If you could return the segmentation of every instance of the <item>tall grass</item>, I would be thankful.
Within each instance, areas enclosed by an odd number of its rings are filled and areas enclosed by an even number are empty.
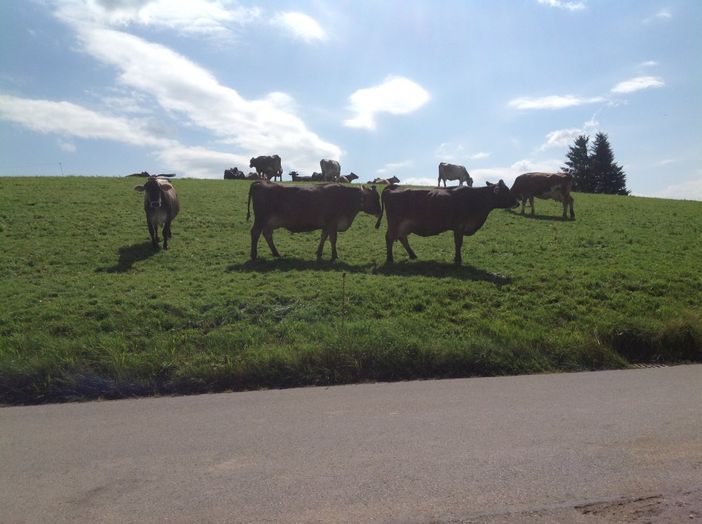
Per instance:
[[[561,222],[559,203],[538,201],[535,218],[501,210],[492,212],[483,228],[463,243],[463,267],[452,266],[453,242],[450,233],[430,238],[409,238],[420,260],[408,261],[400,245],[395,247],[396,265],[385,267],[384,232],[373,229],[374,218],[361,214],[349,231],[339,235],[337,263],[314,260],[318,233],[291,234],[279,229],[274,236],[283,259],[274,260],[262,239],[257,263],[248,262],[250,223],[245,222],[248,182],[174,180],[183,208],[173,225],[173,239],[169,251],[154,251],[149,243],[140,194],[133,191],[134,179],[68,178],[0,178],[0,403],[24,403],[368,381],[615,368],[635,363],[702,360],[702,203],[641,198],[575,194],[576,221]]]

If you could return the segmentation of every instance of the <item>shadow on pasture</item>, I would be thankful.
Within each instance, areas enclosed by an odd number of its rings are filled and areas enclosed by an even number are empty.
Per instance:
[[[103,268],[97,268],[97,272],[119,273],[129,271],[132,267],[134,263],[147,259],[156,254],[159,250],[154,248],[149,240],[141,243],[119,247],[118,252],[119,258],[117,262],[114,266]]]
[[[480,281],[490,282],[501,286],[512,282],[512,278],[507,276],[488,272],[465,263],[459,266],[452,263],[429,261],[409,261],[409,260],[378,266],[373,273],[384,275],[393,275],[426,276],[436,278],[457,278],[465,280]]]
[[[507,212],[515,216],[518,216],[524,219],[544,221],[553,221],[562,222],[571,221],[571,219],[564,220],[561,215],[546,215],[536,214],[532,215],[529,210],[523,215],[521,215],[521,212],[509,209],[505,212]]]
[[[257,272],[264,273],[276,271],[305,271],[309,270],[322,271],[342,271],[352,273],[371,273],[376,264],[371,263],[356,265],[351,265],[340,260],[334,261],[333,262],[327,259],[320,260],[312,259],[304,259],[288,257],[283,256],[279,258],[260,258],[254,261],[248,260],[246,262],[228,265],[225,271],[232,272],[242,271],[245,272]]]

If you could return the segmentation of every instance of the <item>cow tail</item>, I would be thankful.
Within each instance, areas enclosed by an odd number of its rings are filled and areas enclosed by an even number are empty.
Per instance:
[[[387,190],[386,190],[381,193],[381,213],[378,218],[376,223],[375,226],[376,229],[379,229],[383,217],[383,213],[385,205],[385,198]]]
[[[247,211],[247,215],[246,217],[247,223],[250,219],[250,206],[253,188],[255,184],[255,182],[251,182],[248,196]]]

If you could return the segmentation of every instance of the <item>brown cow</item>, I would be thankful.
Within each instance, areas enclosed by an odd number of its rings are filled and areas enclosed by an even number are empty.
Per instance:
[[[179,211],[179,201],[175,190],[170,182],[156,176],[149,176],[147,181],[142,185],[135,186],[134,190],[144,193],[144,208],[146,216],[147,224],[153,247],[159,248],[158,225],[165,224],[162,231],[163,239],[163,249],[168,250],[168,239],[171,238],[171,222],[175,218]]]
[[[567,209],[570,208],[570,218],[575,219],[573,204],[573,199],[570,194],[573,182],[572,176],[565,173],[543,173],[533,172],[520,175],[514,180],[511,190],[515,197],[521,201],[521,214],[524,214],[526,202],[528,198],[531,208],[531,214],[534,215],[534,197],[545,199],[552,199],[563,203],[563,220],[567,219]]]
[[[338,231],[347,231],[360,210],[378,217],[382,215],[379,195],[374,186],[370,189],[346,186],[337,183],[319,184],[307,186],[288,186],[262,181],[252,183],[249,192],[247,211],[247,221],[250,217],[250,208],[252,200],[255,218],[251,231],[251,260],[257,259],[257,244],[262,232],[274,257],[280,256],[273,242],[273,230],[283,227],[292,232],[305,232],[321,229],[321,237],[316,253],[318,259],[322,257],[324,244],[328,236],[332,249],[332,260],[337,259],[336,241]]]
[[[260,156],[250,159],[250,167],[255,168],[259,178],[275,179],[277,176],[282,182],[282,169],[280,156],[276,155],[270,156]]]
[[[339,177],[339,181],[342,183],[350,183],[359,178],[359,176],[352,172],[347,175]]]
[[[315,177],[314,179],[313,176],[305,176],[299,175],[298,171],[292,171],[289,173],[291,177],[293,182],[310,182],[315,181]]]
[[[233,168],[227,169],[224,172],[224,180],[246,180],[246,175],[236,167]]]
[[[388,185],[397,184],[401,181],[395,176],[392,177],[387,179],[377,178],[375,179],[371,182],[370,183],[382,185]]]
[[[441,162],[439,165],[439,174],[437,187],[440,187],[442,179],[444,183],[444,187],[446,187],[446,180],[459,180],[459,186],[463,186],[464,181],[469,187],[473,187],[473,181],[465,167],[461,165],[457,165]]]
[[[393,245],[396,240],[400,241],[411,259],[415,259],[416,255],[408,243],[407,236],[412,233],[422,236],[432,236],[450,230],[454,233],[455,252],[454,263],[460,264],[463,239],[464,235],[472,235],[481,228],[492,210],[498,208],[509,208],[515,206],[517,202],[507,186],[501,181],[491,187],[473,188],[463,186],[447,189],[410,189],[390,186],[382,193],[382,202],[387,218],[388,226],[386,234],[387,263],[393,263]],[[380,225],[382,215],[375,224],[377,229]]]

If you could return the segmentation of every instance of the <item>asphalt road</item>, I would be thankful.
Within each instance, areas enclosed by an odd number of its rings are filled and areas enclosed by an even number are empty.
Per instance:
[[[199,522],[694,522],[702,520],[702,365],[623,371],[396,383],[24,407],[0,408],[0,521],[4,523]]]

